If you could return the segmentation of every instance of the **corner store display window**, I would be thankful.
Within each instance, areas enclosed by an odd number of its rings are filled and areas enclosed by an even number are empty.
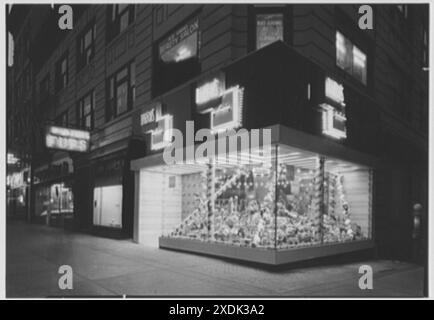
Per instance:
[[[249,157],[249,163],[241,163],[239,158],[232,158],[226,163],[219,163],[217,159],[207,163],[200,164],[165,166],[146,168],[141,171],[140,200],[139,214],[144,220],[152,221],[157,228],[151,227],[146,223],[141,224],[141,233],[148,235],[139,242],[158,241],[158,236],[193,239],[201,241],[222,243],[230,245],[275,249],[281,249],[369,239],[371,235],[371,168],[335,159],[321,157],[316,154],[292,148],[287,146],[273,146],[276,155],[268,159],[246,154],[240,157]]]

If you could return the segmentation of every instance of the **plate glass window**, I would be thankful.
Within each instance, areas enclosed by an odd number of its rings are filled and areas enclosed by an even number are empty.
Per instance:
[[[108,121],[132,109],[135,99],[135,64],[136,63],[132,62],[125,66],[107,80],[107,99],[108,101],[106,111],[106,120]]]
[[[94,126],[94,92],[91,92],[85,96],[80,100],[78,104],[77,115],[77,126],[80,128],[84,129],[93,130]]]
[[[66,87],[68,83],[68,54],[66,54],[57,62],[56,69],[56,86],[57,90],[60,90]]]
[[[94,45],[96,29],[94,22],[88,26],[82,34],[79,39],[78,58],[78,71],[85,66],[90,63],[94,56]]]
[[[284,30],[283,13],[271,13],[269,14],[256,14],[256,49],[259,49],[279,40],[284,41]]]
[[[198,18],[194,18],[185,23],[157,43],[155,49],[156,53],[154,79],[154,96],[165,92],[183,83],[199,74],[200,70],[199,52],[200,48],[200,41],[199,22]]]
[[[110,41],[125,30],[134,21],[135,15],[135,4],[114,4],[108,6],[108,11],[107,15],[108,19],[107,40]]]
[[[366,85],[367,81],[367,56],[360,48],[355,45],[338,30],[336,33],[336,65],[340,68],[348,73],[361,82]]]

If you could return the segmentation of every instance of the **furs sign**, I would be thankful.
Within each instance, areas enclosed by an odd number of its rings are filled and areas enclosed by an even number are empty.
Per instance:
[[[76,152],[86,152],[89,150],[90,134],[88,131],[66,128],[54,126],[48,126],[46,130],[45,143],[47,148],[67,151]]]

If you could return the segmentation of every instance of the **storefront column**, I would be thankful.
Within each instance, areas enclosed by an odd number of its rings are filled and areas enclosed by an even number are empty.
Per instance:
[[[133,241],[137,243],[139,243],[139,225],[140,227],[139,218],[140,198],[140,171],[139,170],[134,172],[134,216],[133,221],[134,219],[133,230]]]
[[[320,239],[321,243],[323,243],[324,228],[323,224],[324,212],[324,184],[325,168],[324,164],[326,159],[322,156],[318,158],[316,171],[315,184],[315,198],[317,199],[315,205],[315,211],[318,215],[317,219],[319,223]]]
[[[209,162],[208,166],[207,179],[207,188],[208,208],[208,237],[211,239],[215,238],[214,237],[214,221],[215,199],[215,159],[210,159]]]

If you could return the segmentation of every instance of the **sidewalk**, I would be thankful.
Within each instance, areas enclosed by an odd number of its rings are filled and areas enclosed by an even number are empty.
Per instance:
[[[423,296],[423,269],[412,264],[381,260],[362,262],[371,266],[374,271],[373,290],[360,290],[358,286],[360,262],[341,265],[332,265],[274,271],[243,265],[230,261],[178,252],[147,248],[127,240],[114,240],[79,234],[69,233],[59,229],[25,224],[20,222],[11,221],[7,223],[6,265],[6,297],[89,296],[143,295],[148,296],[280,296],[296,297],[305,296],[401,296],[412,297]],[[58,286],[58,268],[62,265],[70,265],[74,273],[73,290],[60,290]]]

